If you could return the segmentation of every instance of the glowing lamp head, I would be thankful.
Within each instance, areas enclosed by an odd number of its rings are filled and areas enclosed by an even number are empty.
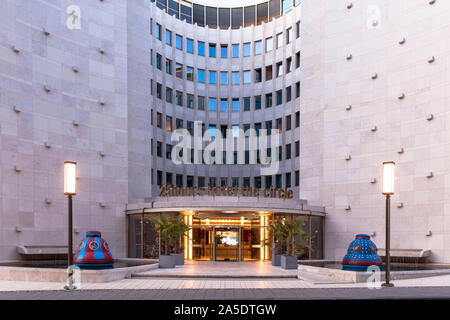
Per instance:
[[[76,193],[76,186],[77,180],[76,182],[77,172],[77,163],[75,162],[68,161],[64,162],[64,194],[67,195],[75,195]]]
[[[394,194],[394,188],[395,168],[395,163],[393,162],[384,162],[383,165],[383,188],[382,193],[385,195],[390,195]]]

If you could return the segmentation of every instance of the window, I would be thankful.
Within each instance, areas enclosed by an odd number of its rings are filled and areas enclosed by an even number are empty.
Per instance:
[[[247,70],[243,72],[244,84],[250,84],[251,82],[251,71]]]
[[[162,128],[162,113],[158,112],[157,113],[157,126],[158,128]]]
[[[291,173],[286,173],[286,188],[290,188],[291,186]]]
[[[187,129],[190,134],[193,135],[194,127],[194,122],[192,121],[187,121]]]
[[[272,121],[270,120],[265,122],[265,126],[267,131],[267,135],[271,135],[272,127]]]
[[[166,34],[165,32],[166,38],[166,44],[170,46],[172,46],[172,35],[171,31],[166,29]]]
[[[228,99],[221,99],[220,111],[222,112],[226,112],[228,108]]]
[[[268,108],[272,107],[273,103],[273,97],[272,99],[273,94],[271,93],[267,94],[266,93],[266,98],[265,107]]]
[[[187,39],[186,42],[186,51],[189,53],[193,54],[194,52],[194,41],[191,39]]]
[[[243,127],[244,134],[245,136],[249,136],[250,124],[244,124]]]
[[[280,62],[276,64],[276,77],[280,77],[283,73],[283,66],[282,62]]]
[[[171,159],[172,145],[168,144],[166,144],[166,159]]]
[[[300,143],[301,142],[297,141],[295,143],[295,157],[299,157],[300,155]]]
[[[224,73],[223,70],[220,74],[220,84],[223,85],[227,85],[228,83],[228,72],[225,71]]]
[[[262,41],[260,40],[258,41],[256,41],[255,44],[255,50],[254,48],[255,53],[253,54],[258,55],[262,54]]]
[[[186,69],[186,79],[192,81],[194,80],[194,68],[192,67],[187,66]]]
[[[257,110],[261,109],[261,96],[255,96],[255,110]]]
[[[299,171],[297,171],[299,170],[295,171],[295,186],[299,186]]]
[[[266,68],[266,81],[272,80],[272,65],[268,66]]]
[[[176,77],[181,78],[183,78],[183,66],[182,64],[176,63]]]
[[[156,67],[160,70],[162,70],[161,62],[162,58],[162,56],[158,54],[156,54]]]
[[[278,90],[276,93],[276,99],[277,105],[278,105],[282,104],[283,100],[282,102],[282,90]]]
[[[237,177],[233,177],[232,180],[232,184],[233,188],[234,186],[238,187],[239,185],[239,178]]]
[[[194,96],[190,94],[187,94],[187,107],[193,109],[194,107]]]
[[[297,82],[296,85],[296,98],[299,98],[300,96],[300,82]]]
[[[282,187],[282,176],[281,174],[277,174],[276,177],[276,188],[281,189]]]
[[[201,110],[205,110],[205,97],[203,96],[199,96],[197,97],[198,101],[198,109]]]
[[[162,171],[158,170],[157,171],[157,185],[161,186],[162,184]]]
[[[158,40],[162,40],[162,29],[161,25],[157,24],[156,25],[156,37]]]
[[[198,187],[202,188],[205,187],[205,177],[198,177]]]
[[[232,100],[232,111],[235,112],[239,112],[239,99],[237,98],[233,99]]]
[[[205,43],[200,41],[198,41],[198,45],[197,54],[200,56],[204,56],[205,54]]]
[[[157,142],[157,155],[158,157],[162,157],[162,142],[158,141]]]
[[[268,188],[272,186],[272,176],[265,176],[265,187]]]
[[[288,28],[290,29],[287,29],[286,34],[286,44],[287,44],[291,43],[292,39],[292,28]]]
[[[209,98],[209,111],[216,111],[216,98]]]
[[[290,57],[291,58],[287,58],[286,61],[286,73],[288,73],[292,71],[292,58]]]
[[[162,99],[162,85],[159,83],[157,83],[157,97],[158,99]]]
[[[277,48],[281,48],[283,45],[283,35],[284,34],[280,33],[279,34],[278,33],[276,37],[277,39]]]
[[[210,124],[209,127],[209,132],[210,138],[215,138],[216,134],[216,125]]]
[[[260,134],[260,130],[261,132],[262,127],[261,123],[255,123],[255,128],[254,126],[257,135],[259,136]]]
[[[239,82],[239,72],[232,72],[232,83],[233,85],[237,85],[241,84]]]
[[[261,188],[261,177],[254,177],[254,187],[257,188]]]
[[[166,58],[166,73],[171,74],[172,74],[172,62],[171,60]]]
[[[216,45],[211,43],[209,45],[209,57],[214,57],[215,59],[216,55]]]
[[[297,129],[300,125],[300,113],[298,110],[295,115],[295,125]]]
[[[183,92],[177,91],[176,92],[176,105],[181,106],[183,106]]]
[[[272,51],[273,49],[273,39],[274,38],[270,37],[266,39],[266,53]]]
[[[300,26],[300,22],[299,20],[296,24],[296,38],[299,38],[300,36],[301,30]]]
[[[182,187],[183,185],[183,176],[181,174],[177,174],[176,177],[176,186],[178,187]]]
[[[187,177],[187,187],[193,187],[193,185],[194,177],[189,175]]]
[[[286,147],[286,159],[290,159],[291,157],[291,144],[287,144]]]
[[[183,119],[178,119],[177,117],[176,122],[176,129],[184,128],[183,127]]]
[[[176,48],[179,50],[183,50],[183,37],[177,34],[176,35]]]
[[[172,103],[172,89],[167,87],[166,88],[166,100],[167,102]]]
[[[244,97],[244,111],[250,111],[250,97]]]
[[[234,138],[238,138],[239,136],[239,125],[233,125],[232,128],[232,137]]]
[[[198,74],[197,81],[200,83],[205,83],[205,71],[200,69],[198,69]]]
[[[297,52],[296,55],[296,68],[299,68],[300,66],[301,55],[300,52]]]
[[[173,181],[172,180],[172,173],[166,173],[166,185],[172,185]]]
[[[243,57],[248,57],[250,56],[251,44],[249,43],[244,43],[243,45],[244,51],[243,55],[245,56]]]
[[[209,177],[209,184],[211,187],[215,187],[216,185],[216,178],[214,177]]]
[[[262,81],[262,69],[260,68],[256,69],[255,70],[255,83],[258,83]]]
[[[209,71],[209,84],[216,84],[216,71]]]
[[[277,120],[276,118],[276,129],[281,131],[282,129],[282,118],[278,118]]]
[[[250,177],[244,177],[243,180],[243,185],[244,187],[248,186],[249,188],[250,184]]]
[[[239,58],[239,44],[233,44],[232,47],[232,57],[235,58]]]
[[[221,45],[221,58],[228,58],[228,46],[226,45]]]
[[[292,90],[291,86],[290,86],[286,88],[286,102],[287,102],[291,101],[292,97]]]

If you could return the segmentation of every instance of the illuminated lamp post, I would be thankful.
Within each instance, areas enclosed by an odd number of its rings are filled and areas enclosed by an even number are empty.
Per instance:
[[[385,258],[386,262],[385,277],[385,283],[382,284],[383,287],[391,287],[395,286],[390,282],[390,198],[394,193],[395,163],[391,161],[392,162],[383,162],[383,188],[382,192],[386,197],[386,245],[386,251]]]
[[[68,274],[69,280],[68,284],[63,288],[67,290],[72,290],[77,288],[72,284],[72,278],[73,272],[72,268],[73,260],[73,232],[72,209],[72,196],[76,195],[76,188],[77,166],[77,162],[66,161],[64,164],[64,194],[68,196],[68,269]]]

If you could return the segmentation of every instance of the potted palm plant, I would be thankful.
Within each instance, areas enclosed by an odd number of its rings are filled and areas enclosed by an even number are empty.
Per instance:
[[[295,237],[299,236],[304,237],[306,236],[306,232],[301,229],[303,222],[298,220],[292,219],[294,220],[285,221],[283,225],[285,241],[286,241],[286,255],[281,256],[281,267],[285,269],[297,269],[298,265],[298,261],[297,257],[298,247],[295,242]]]
[[[177,216],[172,219],[172,223],[174,224],[174,232],[173,237],[174,245],[174,249],[175,265],[184,265],[184,247],[182,247],[182,241],[184,236],[187,236],[187,233],[190,229],[188,225],[183,221],[183,217],[179,215],[180,216]]]
[[[269,227],[272,233],[273,237],[272,258],[272,265],[275,266],[280,266],[281,264],[281,257],[283,252],[284,236],[284,232],[285,232],[283,223],[281,221],[277,221],[272,223]]]
[[[161,240],[161,253],[159,257],[159,268],[175,268],[175,257],[172,255],[170,255],[170,242],[173,237],[175,228],[173,222],[169,219],[161,215],[158,219],[153,219],[151,220],[155,225],[157,231],[159,232]]]

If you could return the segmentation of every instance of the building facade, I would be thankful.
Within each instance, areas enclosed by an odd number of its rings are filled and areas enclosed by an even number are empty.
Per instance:
[[[193,2],[167,0],[26,2],[6,0],[0,11],[0,184],[0,259],[16,259],[16,245],[65,245],[66,203],[62,190],[62,166],[65,159],[78,162],[78,192],[74,199],[75,243],[90,229],[99,229],[116,256],[154,257],[159,254],[159,239],[149,219],[162,215],[181,215],[192,228],[184,242],[185,258],[207,260],[270,260],[268,224],[277,219],[301,219],[309,236],[304,240],[310,247],[305,258],[342,258],[355,233],[370,233],[379,247],[384,245],[384,204],[380,189],[382,161],[397,161],[398,184],[393,215],[393,247],[431,249],[436,261],[449,262],[450,254],[444,245],[449,235],[446,207],[446,109],[449,53],[444,36],[449,30],[448,16],[450,5],[440,0],[431,5],[426,0],[360,2],[316,0],[254,0],[242,2],[197,0]],[[209,143],[222,135],[236,142],[243,137],[243,148],[210,153],[215,162],[207,163],[201,156]],[[174,135],[178,131],[205,136],[199,146],[191,144],[180,151]],[[277,136],[263,149],[250,145],[251,137]],[[262,155],[279,159],[277,171],[265,172]],[[420,16],[421,28],[407,23]]]

